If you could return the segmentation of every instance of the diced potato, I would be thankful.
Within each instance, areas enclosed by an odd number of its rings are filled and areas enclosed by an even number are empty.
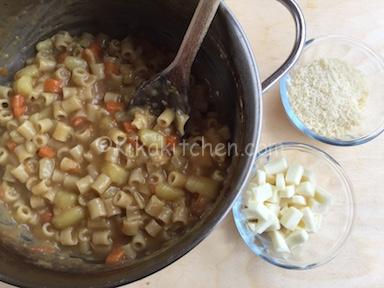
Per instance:
[[[106,175],[111,179],[112,183],[114,183],[118,185],[123,185],[127,183],[129,174],[127,170],[124,168],[114,163],[109,162],[105,162],[101,170]]]
[[[73,193],[64,190],[61,190],[57,191],[55,196],[54,203],[56,206],[57,207],[61,209],[67,209],[72,207],[76,204],[77,200],[77,195]]]
[[[73,226],[80,222],[80,221],[84,219],[85,215],[85,210],[81,207],[77,206],[65,211],[60,214],[53,217],[52,222],[53,226],[57,229],[62,230],[71,226]]]

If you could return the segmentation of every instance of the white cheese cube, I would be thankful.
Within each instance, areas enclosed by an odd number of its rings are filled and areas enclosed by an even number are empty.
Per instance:
[[[282,159],[273,160],[266,164],[264,167],[265,172],[269,175],[271,175],[284,172],[287,169],[288,165],[287,160],[284,158],[280,158]]]
[[[254,187],[251,189],[254,194],[255,200],[260,203],[262,203],[272,197],[272,187],[270,184],[266,183],[267,184],[264,184]]]
[[[244,208],[243,210],[242,208],[242,212],[246,220],[250,221],[254,221],[257,220],[257,216],[255,212],[253,212],[255,211],[248,208]]]
[[[296,187],[296,193],[302,195],[306,197],[314,197],[315,193],[315,186],[313,183],[306,181],[301,183]]]
[[[255,198],[255,196],[252,190],[248,189],[249,190],[246,190],[243,196],[243,203],[248,206],[248,203],[251,201],[256,201]]]
[[[332,204],[332,195],[328,192],[322,188],[321,187],[317,187],[315,194],[315,199],[320,203],[327,208]]]
[[[303,219],[305,230],[310,233],[312,233],[316,231],[317,229],[316,220],[314,214],[310,208],[309,207],[305,207],[305,208],[301,210],[303,214]]]
[[[300,184],[304,171],[304,170],[303,166],[297,164],[293,164],[295,165],[292,165],[288,168],[285,179],[287,184],[293,184],[297,185]]]
[[[307,201],[306,200],[303,196],[299,195],[294,195],[293,197],[289,199],[289,204],[295,206],[305,206],[307,205]]]
[[[260,220],[255,223],[252,223],[255,225],[250,229],[254,232],[258,234],[261,234],[265,232],[273,223],[272,219],[265,220],[267,221]]]
[[[272,214],[278,217],[279,216],[280,208],[279,204],[273,203],[266,203],[265,205],[269,210],[271,213]]]
[[[295,229],[299,223],[303,216],[303,214],[301,211],[294,207],[290,207],[286,209],[284,209],[280,221],[281,225],[288,229],[289,230],[295,230]]]
[[[277,253],[290,253],[290,250],[286,242],[284,237],[280,231],[269,231],[268,234],[271,240],[272,244],[272,249]]]
[[[284,215],[287,211],[287,209],[290,207],[287,206],[283,206],[285,207],[282,207],[279,214],[280,216]]]
[[[281,227],[279,219],[275,215],[271,214],[270,217],[269,221],[271,221],[271,225],[265,230],[267,231],[271,231],[280,230]]]
[[[294,196],[295,192],[295,186],[293,185],[289,185],[287,186],[283,189],[279,191],[279,194],[281,198],[290,198]]]
[[[256,202],[257,201],[253,201],[249,203],[248,207],[249,208],[243,209],[243,213],[248,217],[248,214],[250,218],[248,218],[246,219],[250,219],[255,220],[253,219],[262,220],[268,220],[271,214],[270,211],[264,204]]]
[[[286,242],[290,249],[292,249],[303,244],[308,241],[309,236],[307,232],[301,228],[290,233],[286,238]]]
[[[305,168],[304,171],[302,179],[302,181],[307,181],[311,182],[315,184],[317,183],[316,180],[316,176],[314,172],[310,170]]]
[[[276,187],[273,186],[272,189],[272,195],[267,201],[270,203],[279,203],[280,201],[279,193]]]
[[[317,199],[313,198],[308,198],[307,201],[307,206],[311,208],[314,212],[315,211],[319,212],[323,210],[322,204],[315,200]]]
[[[252,178],[252,182],[254,182],[258,184],[258,185],[265,184],[266,182],[267,176],[265,171],[258,169],[256,172],[256,173],[253,179]]]
[[[285,184],[285,178],[283,173],[280,173],[276,175],[275,184],[278,189],[279,190],[280,190],[284,189],[286,185]]]
[[[256,233],[256,222],[247,222],[246,224],[251,231],[255,233]]]

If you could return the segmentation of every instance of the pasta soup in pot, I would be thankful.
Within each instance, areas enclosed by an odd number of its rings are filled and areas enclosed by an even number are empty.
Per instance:
[[[2,177],[0,188],[0,201],[4,203],[17,223],[27,225],[32,234],[42,243],[34,248],[43,253],[61,251],[93,257],[111,265],[133,260],[153,252],[169,240],[177,238],[198,221],[215,201],[219,195],[229,162],[227,153],[215,148],[226,144],[231,139],[228,127],[219,123],[216,111],[212,110],[208,100],[209,89],[205,83],[191,85],[193,96],[193,116],[187,133],[183,130],[188,117],[167,107],[158,117],[147,107],[126,107],[128,102],[139,85],[162,68],[167,59],[160,52],[146,44],[141,46],[129,37],[119,41],[101,34],[96,37],[86,32],[76,38],[67,32],[60,32],[36,45],[37,55],[28,61],[27,65],[16,73],[11,87],[0,86],[0,128],[2,132],[0,139],[0,169]]]

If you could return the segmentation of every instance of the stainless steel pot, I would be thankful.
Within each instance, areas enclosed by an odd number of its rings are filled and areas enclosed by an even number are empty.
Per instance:
[[[219,92],[216,100],[224,117],[230,123],[233,137],[232,141],[237,144],[239,154],[232,157],[230,173],[221,197],[209,215],[178,241],[169,245],[156,253],[129,266],[121,267],[111,271],[101,270],[96,272],[75,267],[69,268],[64,272],[40,267],[32,264],[19,255],[4,247],[0,251],[0,280],[17,286],[38,288],[49,287],[67,288],[72,287],[113,287],[129,283],[155,272],[170,264],[188,252],[207,236],[212,229],[226,214],[248,176],[255,155],[249,155],[246,150],[248,143],[254,143],[253,149],[257,149],[260,134],[262,115],[262,92],[266,90],[291,68],[296,61],[303,47],[305,38],[305,26],[303,16],[294,0],[279,0],[291,13],[295,21],[296,29],[295,45],[287,61],[271,76],[261,84],[258,71],[250,47],[240,26],[226,6],[222,4],[201,50],[194,66],[194,72],[208,79]],[[28,55],[32,54],[34,45],[39,39],[49,36],[59,30],[68,30],[74,33],[82,31],[104,32],[119,37],[125,36],[129,30],[145,29],[152,32],[151,37],[160,43],[165,42],[170,47],[177,48],[189,22],[197,1],[163,0],[1,0],[0,4],[0,65],[9,68],[10,74],[21,67]],[[0,229],[9,229],[10,223],[2,223],[0,218]],[[0,78],[0,83],[10,81],[6,78]],[[60,266],[60,261],[54,265]]]

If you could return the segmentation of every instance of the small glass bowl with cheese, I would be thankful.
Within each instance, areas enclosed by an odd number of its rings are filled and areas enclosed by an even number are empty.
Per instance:
[[[334,258],[350,234],[354,216],[354,204],[351,183],[339,163],[328,154],[315,147],[299,143],[287,142],[266,148],[258,154],[250,179],[235,202],[233,208],[233,214],[238,231],[246,244],[256,255],[275,265],[289,269],[310,269],[328,262]]]
[[[329,35],[308,40],[299,61],[280,81],[280,96],[282,104],[290,121],[304,134],[316,140],[329,144],[339,146],[353,146],[367,143],[381,134],[384,130],[384,104],[383,97],[384,81],[384,59],[369,47],[360,41],[341,35]]]

